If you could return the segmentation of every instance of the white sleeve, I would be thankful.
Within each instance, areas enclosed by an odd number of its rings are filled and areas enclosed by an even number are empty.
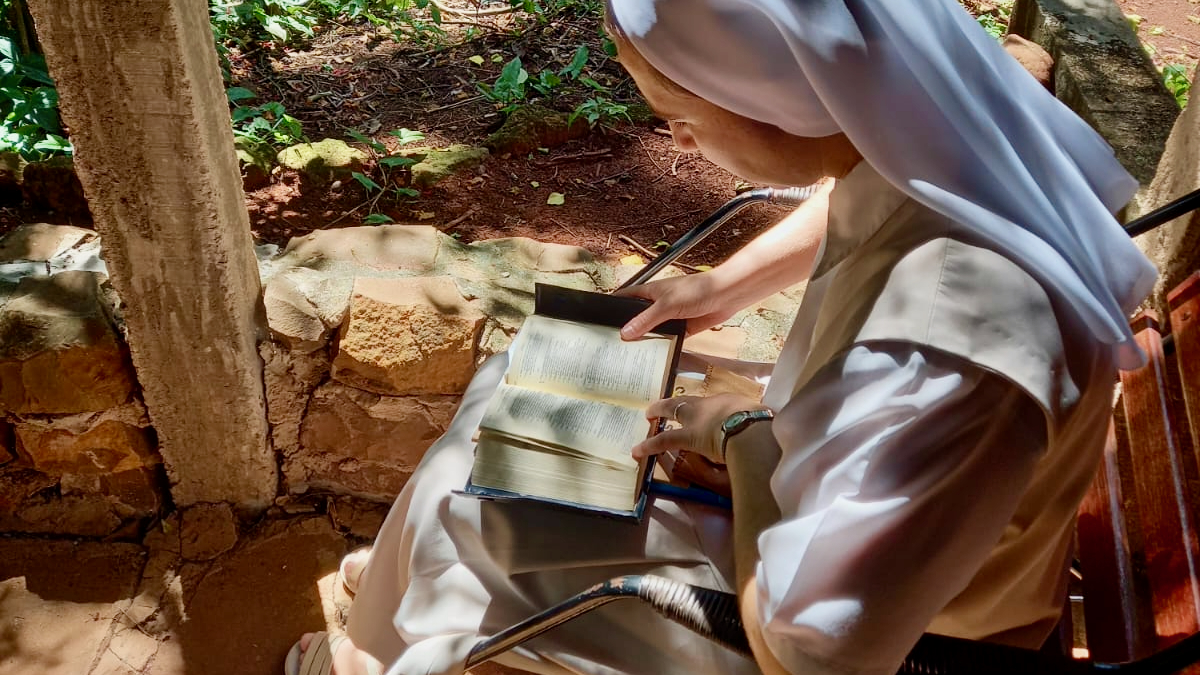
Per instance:
[[[892,675],[935,615],[965,587],[1001,537],[1045,447],[1045,419],[1033,399],[1009,381],[958,358],[909,344],[858,346],[828,366],[796,393],[772,424],[783,455],[770,484],[783,518],[759,537],[758,595],[765,642],[791,673],[873,673]]]

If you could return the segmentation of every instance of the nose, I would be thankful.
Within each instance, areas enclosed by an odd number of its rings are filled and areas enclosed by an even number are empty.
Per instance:
[[[699,148],[687,124],[682,122],[670,121],[668,123],[671,131],[674,143],[679,150],[686,153],[697,152]]]

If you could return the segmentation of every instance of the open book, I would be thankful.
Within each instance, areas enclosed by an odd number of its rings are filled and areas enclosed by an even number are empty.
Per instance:
[[[622,341],[618,328],[648,304],[641,300],[538,285],[536,313],[527,318],[509,349],[509,366],[480,423],[472,475],[465,492],[487,497],[530,499],[636,518],[640,517],[652,461],[634,461],[629,449],[655,431],[644,412],[649,403],[669,394],[683,336],[683,322],[668,322],[637,342]]]

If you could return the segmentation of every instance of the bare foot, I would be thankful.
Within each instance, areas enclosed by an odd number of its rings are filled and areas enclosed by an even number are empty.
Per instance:
[[[331,675],[377,675],[383,671],[380,663],[368,654],[357,648],[347,637],[335,645]],[[307,651],[316,633],[307,633],[302,636],[299,641],[302,653]]]

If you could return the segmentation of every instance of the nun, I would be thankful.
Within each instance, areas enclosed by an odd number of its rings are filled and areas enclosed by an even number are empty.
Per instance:
[[[432,447],[392,508],[367,561],[344,567],[357,593],[345,637],[306,635],[289,657],[289,672],[412,675],[459,673],[474,643],[600,581],[626,574],[652,574],[737,594],[755,659],[735,655],[633,603],[607,605],[498,657],[504,665],[543,675],[892,674],[924,631],[1037,649],[1049,637],[1063,607],[1074,517],[1101,457],[1116,371],[1142,363],[1126,316],[1151,290],[1156,274],[1113,217],[1137,188],[1100,137],[1042,86],[953,0],[608,0],[607,24],[622,63],[684,151],[694,151],[745,179],[778,186],[803,186],[827,179],[818,195],[710,272],[649,283],[629,291],[654,303],[622,330],[632,340],[666,318],[684,318],[695,332],[778,290],[807,279],[803,301],[761,401],[732,395],[667,399],[650,405],[647,417],[673,419],[677,426],[630,449],[637,456],[684,449],[728,470],[733,511],[657,499],[640,525],[461,496],[473,460],[471,437],[506,365],[502,354],[480,367],[447,434]]]

